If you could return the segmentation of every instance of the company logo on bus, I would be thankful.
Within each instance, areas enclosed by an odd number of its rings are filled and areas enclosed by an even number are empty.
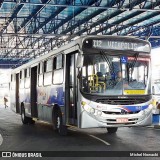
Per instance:
[[[122,109],[121,110],[121,114],[127,114],[128,112],[126,110]]]

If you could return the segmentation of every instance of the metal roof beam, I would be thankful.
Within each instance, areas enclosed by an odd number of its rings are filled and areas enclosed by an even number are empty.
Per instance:
[[[91,28],[85,28],[75,33],[81,35],[83,33],[88,31],[88,30],[97,26],[100,24],[102,24],[106,21],[107,21],[112,18],[115,17],[124,12],[125,11],[119,10],[116,11],[105,17],[100,19],[101,20],[98,20],[89,27]],[[146,0],[138,1],[140,0],[135,0],[134,2],[133,0],[131,4],[128,4],[125,6],[128,7],[132,4],[133,5],[135,6],[138,5],[144,1]],[[97,34],[97,32],[93,33],[91,34]]]
[[[155,22],[148,24],[144,26],[139,26],[135,28],[136,27],[131,27],[129,28],[133,28],[129,30],[130,36],[134,37],[138,37],[143,39],[151,41],[150,42],[152,47],[154,48],[158,46],[160,46],[160,26],[153,27],[154,24],[159,23],[160,23],[160,20],[156,21],[158,22]],[[157,32],[155,31],[158,27],[158,31]],[[138,33],[134,33],[137,31],[139,30],[139,32]],[[133,33],[135,34],[130,34]]]
[[[0,34],[1,34],[6,30],[8,26],[11,22],[17,15],[20,10],[22,9],[23,5],[24,4],[17,4],[14,8],[11,14],[11,16],[9,19],[7,16],[7,20],[5,24],[2,25],[5,26],[1,29]]]
[[[141,11],[137,11],[136,13],[133,13],[129,15],[126,17],[121,18],[121,19],[114,22],[115,24],[119,24],[126,20],[134,17],[142,13]],[[140,18],[136,20],[135,21],[128,24],[126,25],[132,26],[136,24],[145,20],[150,17],[151,19],[153,15],[154,16],[159,15],[159,12],[155,12],[150,16],[151,15],[144,17],[146,18]],[[104,27],[94,32],[93,34],[97,34],[103,31],[104,30],[105,30],[109,29],[109,26],[105,26],[107,27]],[[112,34],[117,32],[127,27],[128,26],[124,27],[118,28],[110,32],[109,34],[112,35]],[[157,5],[155,7],[160,5],[160,1],[158,1],[154,3]],[[147,5],[149,6],[145,7],[145,9],[149,9],[153,6],[151,5]]]
[[[133,29],[128,31],[126,34],[131,34],[131,33],[137,32],[139,30],[144,28],[146,28],[150,26],[153,26],[160,23],[160,19],[156,21],[147,24],[142,26],[139,26],[139,27]],[[151,18],[153,18],[152,16]],[[153,15],[152,15],[153,16]],[[124,34],[125,35],[125,34]]]
[[[11,49],[16,50],[28,50],[28,51],[32,50],[30,51],[35,50],[45,51],[45,49],[37,48],[27,48],[29,47],[25,48],[20,47],[22,48],[18,47],[19,48],[6,47],[0,47],[1,50]]]
[[[98,10],[93,13],[89,15],[83,19],[78,22],[79,23],[74,24],[70,27],[66,29],[66,30],[61,33],[64,34],[65,34],[71,31],[75,28],[85,23],[86,22],[87,22],[94,17],[107,10]],[[109,2],[108,0],[107,4],[103,7],[113,6],[120,2],[120,0],[116,0],[118,1],[113,1]],[[99,8],[99,7],[100,6],[96,7]]]
[[[1,0],[0,3],[0,9],[2,5],[4,1],[4,0]]]
[[[64,36],[67,34],[60,34],[56,33],[58,34],[53,33],[49,34],[51,33],[34,33],[36,34],[32,33],[4,33],[0,36],[2,37],[6,37],[10,36],[15,38],[15,36],[18,37],[26,37],[31,36],[37,38],[41,38],[43,36],[44,37],[48,37],[52,38],[56,36]]]
[[[24,27],[30,23],[34,16],[35,16],[39,13],[40,13],[43,8],[45,7],[45,3],[48,3],[52,0],[42,0],[44,4],[43,6],[39,6],[35,9],[37,10],[34,10],[34,13],[33,11],[31,15],[27,17],[28,18],[24,20],[26,21],[23,21],[22,25],[20,27],[16,28],[16,33],[20,32]],[[24,5],[24,4],[19,3],[19,4]],[[7,56],[9,53],[6,54],[6,55]],[[10,39],[13,40],[15,39]]]
[[[88,30],[88,29],[85,28],[80,31],[75,33],[75,34],[71,36],[70,35],[68,39],[65,39],[68,41],[72,39],[74,36],[75,38],[75,35],[80,35],[80,33],[82,33]],[[100,23],[104,23],[100,21],[102,20],[100,20],[96,22],[91,25],[91,29],[93,25],[94,26],[95,26],[99,24]],[[62,21],[60,25],[59,23],[58,27],[57,25],[55,29],[54,27],[50,32],[51,33],[56,29],[58,29],[62,24],[63,26]],[[135,2],[134,0],[134,5],[138,5],[138,4],[142,3],[143,0],[140,2],[138,1],[140,0],[136,0]],[[125,12],[120,10],[116,12],[117,14],[117,15],[123,12]],[[48,43],[46,41],[44,45]],[[130,4],[126,5],[126,6],[130,6],[128,5]],[[106,21],[106,18],[102,18],[105,19]],[[31,54],[31,53],[32,52],[28,53]],[[64,34],[63,31],[62,33]],[[116,16],[115,14],[114,16]],[[68,21],[67,19],[66,21]],[[110,16],[109,17],[110,19]]]
[[[85,10],[86,9],[79,9],[77,12],[77,10],[74,12],[75,13],[71,15],[64,20],[60,22],[57,26],[54,26],[56,27],[51,29],[47,32],[50,33],[51,33],[60,27],[68,21],[72,19],[74,17],[81,13],[81,12]],[[94,1],[89,1],[91,2],[87,5],[92,5],[96,2]],[[97,0],[97,1],[98,1],[99,0]]]
[[[27,19],[25,19],[25,22],[24,20],[20,27],[19,26],[17,30],[18,32],[32,21],[36,15],[37,15],[46,7],[47,3],[48,3],[52,0],[41,0],[43,1],[43,5],[39,6],[32,12],[30,16],[27,17]],[[21,4],[23,4],[22,2]]]
[[[13,17],[12,20],[15,18],[16,18],[15,21],[15,27],[14,25],[15,31],[16,33],[20,32],[26,25],[28,25],[35,15],[36,16],[45,6],[46,5],[39,7],[34,10],[34,12],[30,13],[32,14],[25,19],[24,17],[24,20],[20,27],[19,27],[16,25],[17,15],[16,13],[15,17]],[[44,5],[46,3],[48,3],[52,0],[43,0]],[[10,39],[11,42],[13,39]]]
[[[128,25],[132,26],[133,25],[140,23],[148,19],[150,19],[160,14],[158,13],[160,12],[155,12],[157,13],[152,13],[152,14],[147,16],[143,18],[138,19],[133,22],[129,23]],[[109,34],[112,35],[112,34],[124,29],[128,27],[127,26],[125,27],[121,27],[110,32]],[[134,30],[134,32],[138,30],[136,29],[133,30],[128,32],[125,34],[129,34],[133,32]],[[159,23],[159,22],[160,21],[156,22]],[[151,23],[151,25],[152,25],[152,24]],[[142,25],[142,27],[143,27],[143,26]]]
[[[121,6],[117,8],[117,6],[111,6],[113,7],[107,6],[100,6],[94,5],[90,6],[90,5],[72,4],[74,5],[70,4],[72,5],[66,4],[55,4],[47,3],[49,4],[44,3],[40,3],[28,2],[20,2],[20,4],[28,4],[38,6],[42,6],[44,5],[52,7],[57,7],[66,8],[70,7],[75,8],[86,8],[84,9],[91,8],[97,8],[97,6],[99,10],[103,9],[102,10],[106,9],[104,10],[109,9],[113,9],[118,10],[116,9],[127,11],[131,9],[131,6],[122,7],[124,6],[122,4]],[[160,9],[150,9],[136,8],[132,8],[132,10],[143,11],[152,11],[150,12],[154,11],[152,12],[156,11],[160,11]],[[121,3],[125,1],[123,0],[124,1],[120,0]],[[7,1],[3,2],[6,3],[7,3]],[[117,1],[114,1],[115,4]],[[8,3],[10,2],[9,0]]]
[[[79,14],[86,9],[82,8],[79,8],[78,11],[75,12],[73,16],[73,13],[71,16],[67,16],[69,17],[64,20],[65,21],[60,22],[57,26],[54,27],[56,28],[53,28],[48,31],[47,32],[47,33],[51,33],[55,30],[57,29],[65,23],[74,17]],[[89,2],[88,0],[88,5],[92,5],[98,1],[99,0],[90,0]],[[38,38],[34,43],[38,42],[39,40]],[[38,29],[34,31],[34,33],[38,31]],[[48,22],[46,22],[42,25],[46,25],[44,24]],[[44,45],[47,44],[46,41]],[[31,52],[28,53],[31,54]]]
[[[30,22],[31,24],[33,20],[34,22],[34,18],[33,17],[31,18],[27,18],[27,19],[21,26],[18,30],[17,32],[21,32],[19,31],[23,28],[27,25],[26,23],[28,22],[29,19],[29,21],[28,25]],[[51,20],[51,17],[47,18],[47,20],[45,22],[38,26],[38,28],[36,28],[31,32],[34,33],[35,33],[40,29],[47,23]],[[63,10],[65,9],[63,8],[59,9],[58,8],[57,12],[53,12],[52,16],[54,17],[58,14]],[[42,7],[40,8],[39,9],[35,14],[34,16],[38,14],[39,12],[40,14],[40,12],[43,8]],[[48,1],[45,2],[48,3],[52,0],[48,0]],[[7,56],[9,54],[11,54],[9,53],[13,51],[11,51],[5,56]],[[67,3],[67,0],[64,2]],[[18,45],[21,43],[17,44]],[[43,1],[44,3],[44,0]],[[71,4],[71,1],[70,2]]]
[[[37,33],[39,29],[40,29],[53,19],[67,7],[63,8],[65,7],[60,7],[62,8],[58,8],[55,12],[52,13],[54,14],[50,14],[52,15],[48,18],[36,28],[33,30],[33,33]],[[76,0],[71,1],[67,2],[70,3],[68,5],[72,3],[74,3],[72,2]],[[65,4],[67,1],[64,1]]]
[[[95,23],[91,25],[90,29],[91,28],[94,27],[100,23],[103,23],[106,19],[107,18],[102,18],[104,19],[101,19]],[[86,28],[82,30],[78,32],[77,32],[72,36],[70,36],[67,40],[71,39],[72,38],[76,35],[78,34],[79,35],[84,32],[88,30],[87,28]],[[133,2],[132,0],[132,5],[132,7],[138,5],[139,5],[143,2],[145,2],[145,0],[143,1],[137,1],[139,0]],[[110,18],[114,17],[118,15],[124,11],[118,11],[116,12],[115,12],[111,15],[108,17]],[[160,4],[157,2],[156,3],[155,2],[156,6]],[[130,4],[129,4],[125,6],[129,7],[127,6],[131,5],[131,4]]]
[[[140,30],[139,28],[139,32],[131,35],[133,36],[137,36],[143,38],[143,37],[146,38],[148,36],[150,43],[152,41],[156,41],[154,40],[160,39],[160,26],[157,26],[153,27],[153,25],[147,25],[143,27],[145,29],[142,31],[141,32],[142,28]],[[152,34],[148,35],[148,31],[151,31],[151,33]],[[160,19],[159,22],[160,24]]]

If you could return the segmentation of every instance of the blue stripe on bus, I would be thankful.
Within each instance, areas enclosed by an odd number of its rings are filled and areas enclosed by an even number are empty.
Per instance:
[[[146,106],[124,106],[120,108],[122,108],[129,112],[134,112],[143,110],[148,108],[148,105],[144,105]]]
[[[58,87],[60,88],[53,88],[51,89],[49,98],[47,102],[47,104],[54,104],[55,103],[59,105],[59,106],[63,106],[64,104],[64,96],[63,87]]]

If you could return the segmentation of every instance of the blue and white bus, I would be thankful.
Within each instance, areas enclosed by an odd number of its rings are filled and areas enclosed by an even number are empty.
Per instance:
[[[52,123],[54,129],[58,131],[61,134],[66,134],[67,126],[75,126],[79,128],[83,128],[102,127],[107,128],[108,132],[112,133],[116,132],[118,127],[146,126],[152,124],[152,112],[151,79],[150,56],[151,47],[149,42],[135,38],[128,37],[106,36],[83,36],[78,39],[60,48],[19,67],[13,70],[11,76],[11,83],[10,87],[11,95],[11,109],[20,114],[23,124],[33,124],[35,119],[36,119]]]

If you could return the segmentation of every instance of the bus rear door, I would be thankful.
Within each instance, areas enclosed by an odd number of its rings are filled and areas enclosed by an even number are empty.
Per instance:
[[[31,89],[30,87],[31,91],[30,90],[31,95],[30,93],[31,99],[31,113],[32,117],[38,117],[37,104],[37,66],[33,67],[31,69]]]

